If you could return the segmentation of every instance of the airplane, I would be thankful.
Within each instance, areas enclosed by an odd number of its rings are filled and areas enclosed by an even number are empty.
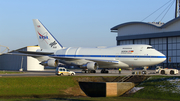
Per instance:
[[[97,47],[93,48],[83,47],[63,47],[58,41],[48,30],[38,19],[33,19],[35,30],[38,40],[40,48],[36,52],[24,51],[18,51],[21,53],[26,56],[30,56],[35,58],[38,59],[41,65],[52,67],[57,67],[59,62],[68,65],[77,66],[81,68],[86,73],[90,72],[91,73],[96,73],[96,69],[98,68],[102,68],[101,73],[108,73],[107,69],[112,68],[123,68],[127,69],[130,68],[143,67],[155,65],[161,63],[166,60],[166,56],[152,47],[151,45],[140,44],[122,45],[111,47]]]

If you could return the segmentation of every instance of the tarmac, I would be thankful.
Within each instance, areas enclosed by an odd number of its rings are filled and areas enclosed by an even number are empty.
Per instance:
[[[132,75],[132,72],[136,72],[138,76],[139,75],[143,75],[139,72],[142,70],[122,70],[120,75],[118,70],[109,70],[109,73],[100,73],[101,70],[96,70],[96,73],[83,73],[82,74],[81,69],[70,69],[68,70],[73,71],[77,74],[73,76],[123,76]],[[43,71],[24,71],[23,73],[13,74],[0,74],[0,77],[15,76],[56,76],[55,73],[55,69],[46,69]],[[147,74],[145,75],[160,75],[162,74],[155,73],[155,70],[147,70]],[[180,76],[180,72],[179,74],[173,75],[166,75],[169,76]]]

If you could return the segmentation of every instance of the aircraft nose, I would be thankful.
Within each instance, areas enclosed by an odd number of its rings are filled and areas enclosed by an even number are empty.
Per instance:
[[[164,62],[166,60],[166,56],[165,55],[161,53],[161,57],[160,55],[161,58],[161,62]]]

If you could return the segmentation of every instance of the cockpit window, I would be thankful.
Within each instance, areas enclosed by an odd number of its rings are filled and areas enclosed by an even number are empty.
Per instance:
[[[147,47],[147,49],[155,49],[152,47]]]

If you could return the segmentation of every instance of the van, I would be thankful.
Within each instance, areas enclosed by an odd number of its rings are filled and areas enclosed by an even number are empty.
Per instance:
[[[75,75],[75,72],[74,71],[70,71],[67,69],[63,67],[57,67],[56,69],[56,73],[55,74],[59,76],[66,75],[71,76]]]

